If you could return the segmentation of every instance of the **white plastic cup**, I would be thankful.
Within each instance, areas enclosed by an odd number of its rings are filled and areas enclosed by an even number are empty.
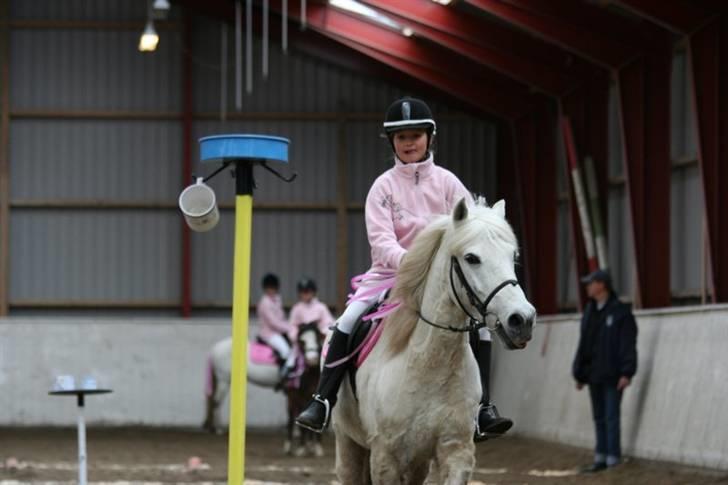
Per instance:
[[[198,177],[196,183],[189,186],[183,190],[179,197],[179,206],[185,218],[187,225],[193,230],[199,232],[205,232],[215,227],[219,220],[219,213],[216,201],[214,190],[204,183],[202,177]]]
[[[53,391],[66,391],[75,389],[75,379],[73,375],[58,375],[55,379],[53,387]]]
[[[89,390],[95,390],[98,388],[96,379],[92,376],[87,376],[83,378],[82,383],[82,389]]]

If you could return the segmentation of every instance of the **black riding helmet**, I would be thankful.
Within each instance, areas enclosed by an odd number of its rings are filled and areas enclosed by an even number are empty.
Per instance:
[[[317,289],[316,281],[310,278],[304,277],[298,281],[297,286],[297,292],[307,291],[311,291],[315,293]]]
[[[262,281],[262,285],[263,289],[272,288],[278,290],[280,285],[278,277],[272,273],[268,273],[264,275]]]
[[[436,133],[436,124],[429,106],[423,101],[419,99],[409,97],[405,97],[396,101],[390,105],[386,112],[383,127],[385,134],[394,148],[393,141],[393,134],[399,131],[410,129],[425,129],[428,137],[428,148],[430,147],[433,138]]]

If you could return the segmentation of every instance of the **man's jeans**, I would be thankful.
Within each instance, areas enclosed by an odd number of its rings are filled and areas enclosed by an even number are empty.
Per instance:
[[[617,390],[616,385],[601,384],[590,384],[589,387],[596,433],[595,463],[605,463],[609,466],[618,464],[621,458],[620,435],[620,407],[622,392]]]

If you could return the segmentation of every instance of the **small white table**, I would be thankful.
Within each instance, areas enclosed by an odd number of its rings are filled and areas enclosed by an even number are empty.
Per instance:
[[[86,444],[85,422],[84,420],[83,409],[85,405],[85,395],[107,394],[113,391],[109,389],[72,389],[70,390],[64,390],[50,391],[48,395],[59,396],[77,396],[78,418],[77,422],[78,438],[79,481],[79,485],[87,485],[87,467]]]

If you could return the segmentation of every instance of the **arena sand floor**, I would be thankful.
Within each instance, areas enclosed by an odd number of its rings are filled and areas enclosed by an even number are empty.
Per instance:
[[[210,483],[226,483],[227,439],[226,435],[213,435],[194,430],[176,430],[148,428],[92,428],[88,430],[88,465],[89,483],[125,484]],[[571,484],[639,484],[651,485],[706,484],[728,484],[728,473],[636,459],[631,459],[616,469],[590,476],[576,474],[576,470],[591,460],[588,450],[515,437],[507,437],[478,445],[476,469],[471,484],[530,484],[534,485]],[[72,484],[77,476],[75,429],[0,428],[0,485],[23,484]],[[301,484],[337,484],[333,469],[333,435],[329,434],[324,437],[326,456],[322,458],[285,456],[282,452],[283,433],[250,431],[247,436],[246,485]]]

